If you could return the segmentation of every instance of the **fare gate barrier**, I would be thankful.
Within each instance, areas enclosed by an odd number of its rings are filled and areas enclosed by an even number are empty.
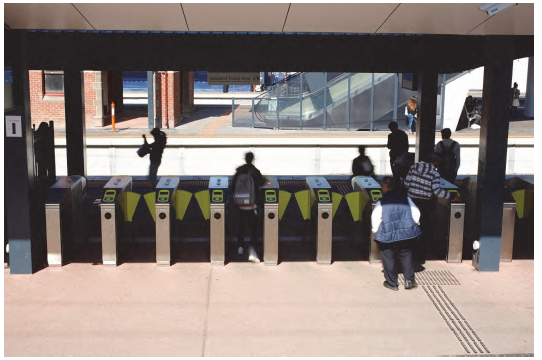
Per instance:
[[[474,177],[468,177],[463,180],[462,188],[465,190],[466,199],[465,203],[466,213],[470,215],[465,223],[465,228],[464,235],[467,242],[473,246],[473,266],[478,270],[478,248],[474,248],[476,245],[475,241],[479,241],[480,232],[479,223],[480,208],[477,199],[477,179]],[[516,202],[509,189],[503,188],[504,195],[503,206],[503,212],[501,236],[500,262],[508,262],[512,261],[516,207]]]
[[[176,198],[176,191],[179,185],[180,180],[178,176],[162,176],[156,187],[156,203],[155,208],[156,218],[156,260],[158,265],[171,265],[171,231],[173,222],[175,218],[174,213],[174,209]]]
[[[446,258],[447,262],[457,263],[461,263],[463,252],[463,240],[465,213],[465,202],[455,202],[452,200],[456,195],[461,197],[458,187],[441,178],[441,188],[451,194],[452,199],[448,199],[438,198],[435,211],[436,215],[433,227],[435,234],[435,239],[439,240],[445,237],[446,241]]]
[[[81,244],[83,240],[83,234],[84,229],[81,203],[85,195],[86,185],[86,179],[81,176],[64,176],[50,188],[45,206],[47,245],[47,259],[49,266],[61,266],[66,262],[71,245]]]
[[[360,194],[358,215],[364,225],[364,234],[369,240],[369,261],[372,263],[381,263],[382,261],[381,255],[377,245],[374,239],[375,234],[372,231],[371,216],[376,202],[382,198],[382,190],[380,185],[374,178],[367,176],[360,176],[352,178],[352,187],[355,192],[359,192]]]
[[[228,176],[223,177],[212,177],[210,178],[208,187],[211,201],[210,204],[210,259],[212,265],[225,265],[225,221],[226,215],[225,210],[228,193]]]
[[[331,187],[324,177],[307,177],[306,180],[307,184],[310,189],[311,199],[311,203],[317,202],[317,221],[316,256],[317,263],[322,264],[331,264],[332,256],[332,220],[333,210],[332,195],[330,192]]]
[[[127,207],[127,199],[126,192],[131,191],[132,187],[132,178],[129,176],[117,176],[112,178],[103,188],[104,194],[100,206],[102,241],[102,259],[104,265],[117,265],[119,258],[119,244],[120,236],[119,231],[124,219],[124,212]]]
[[[265,265],[278,265],[278,252],[279,220],[279,184],[276,177],[268,177],[265,182],[260,188],[263,194],[264,205],[263,218],[263,223],[264,261]]]

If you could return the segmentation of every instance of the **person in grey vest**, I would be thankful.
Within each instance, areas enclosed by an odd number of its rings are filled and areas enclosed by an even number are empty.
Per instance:
[[[383,197],[376,203],[371,216],[372,230],[375,234],[375,239],[381,252],[385,280],[383,284],[386,288],[396,291],[399,290],[398,285],[398,272],[396,266],[396,260],[400,261],[405,279],[405,289],[412,289],[416,287],[412,257],[412,250],[414,247],[414,241],[421,233],[419,226],[420,212],[419,210],[410,198],[396,191],[396,183],[392,177],[384,177],[382,187]]]

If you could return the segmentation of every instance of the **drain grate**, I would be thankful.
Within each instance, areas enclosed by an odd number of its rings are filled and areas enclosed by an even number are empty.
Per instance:
[[[455,277],[451,272],[446,270],[447,271],[427,271],[419,272],[415,274],[416,283],[420,285],[460,285],[459,281]],[[399,274],[398,280],[401,285],[404,285],[404,274]]]
[[[484,354],[484,349],[486,353],[491,353],[485,345],[444,291],[440,285],[421,286],[454,335],[468,354],[472,352],[475,354]]]

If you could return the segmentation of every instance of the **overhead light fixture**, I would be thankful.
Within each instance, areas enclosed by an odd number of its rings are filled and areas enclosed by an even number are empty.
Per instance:
[[[486,13],[491,16],[512,6],[517,5],[517,3],[488,3],[490,4],[485,4],[479,7],[480,10],[488,12]]]

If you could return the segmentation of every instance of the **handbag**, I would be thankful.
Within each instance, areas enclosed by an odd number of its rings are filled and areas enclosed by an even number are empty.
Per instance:
[[[143,157],[148,154],[150,153],[151,149],[149,144],[148,143],[144,143],[137,151],[137,153],[139,157]]]

